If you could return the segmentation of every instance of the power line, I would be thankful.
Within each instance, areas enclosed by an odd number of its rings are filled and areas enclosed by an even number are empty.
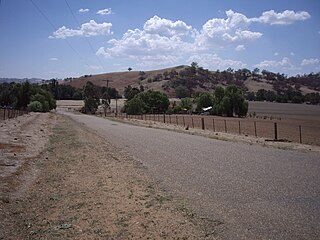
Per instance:
[[[102,63],[100,59],[96,54],[94,49],[91,43],[88,38],[85,37],[85,39],[89,46],[92,52],[98,61],[100,65],[101,68],[104,69]],[[67,6],[75,21],[79,28],[81,27],[79,21],[78,22],[77,18],[73,12],[70,5],[69,4],[67,0],[65,0],[65,2]]]
[[[30,0],[30,1],[33,5],[38,11],[46,20],[53,29],[55,32],[57,28],[56,27],[52,22],[41,9],[33,0]],[[67,44],[76,54],[82,62],[84,62],[85,65],[89,68],[90,68],[89,64],[83,59],[81,55],[70,43],[67,39],[64,39]]]

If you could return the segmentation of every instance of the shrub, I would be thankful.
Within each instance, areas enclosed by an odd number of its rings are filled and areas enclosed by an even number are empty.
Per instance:
[[[36,101],[32,101],[28,106],[29,110],[33,112],[41,112],[43,111],[43,107],[41,103],[42,102]]]

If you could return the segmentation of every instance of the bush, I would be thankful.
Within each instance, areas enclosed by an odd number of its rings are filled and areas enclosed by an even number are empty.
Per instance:
[[[43,111],[43,107],[41,103],[42,102],[36,101],[32,101],[28,106],[29,110],[33,112],[41,112]]]
[[[179,105],[177,106],[175,106],[172,110],[172,114],[178,114],[183,113],[183,110],[181,106]]]
[[[56,108],[56,101],[52,98],[52,94],[47,91],[41,89],[39,92],[34,95],[31,96],[31,101],[36,101],[41,103],[42,107],[42,112],[47,112],[51,110],[52,109]]]

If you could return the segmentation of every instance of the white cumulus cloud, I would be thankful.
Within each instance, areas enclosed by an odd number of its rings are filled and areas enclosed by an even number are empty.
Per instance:
[[[185,35],[191,33],[193,30],[193,28],[184,22],[180,20],[176,21],[175,22],[167,19],[161,18],[157,16],[155,16],[146,21],[143,28],[146,33],[163,35],[168,36],[175,36],[173,35],[180,36]]]
[[[172,66],[178,63],[181,59],[180,57],[173,55],[164,55],[158,54],[160,55],[147,56],[133,57],[134,59],[139,61],[137,65],[138,66],[143,67],[162,66]]]
[[[176,63],[181,57],[187,53],[194,51],[194,46],[193,42],[183,40],[183,37],[187,37],[192,38],[192,27],[181,21],[173,21],[155,16],[145,22],[142,30],[140,29],[128,30],[123,35],[121,39],[112,39],[108,41],[110,47],[102,47],[95,53],[108,58],[119,57],[138,61],[140,66],[163,65],[171,65]]]
[[[140,29],[128,29],[120,38],[108,40],[107,45],[99,48],[96,54],[109,58],[120,58],[128,60],[135,60],[139,66],[166,65],[188,62],[197,61],[201,65],[221,69],[230,67],[235,68],[242,68],[246,66],[243,62],[230,59],[223,59],[215,54],[216,50],[222,51],[231,47],[238,51],[244,51],[247,45],[252,41],[256,41],[262,37],[263,33],[256,30],[254,32],[251,27],[253,23],[258,24],[289,24],[309,18],[311,16],[306,12],[296,12],[287,10],[283,12],[278,13],[272,10],[262,13],[261,16],[250,18],[243,14],[231,10],[227,10],[225,18],[213,18],[204,23],[200,29],[196,29],[192,26],[181,20],[174,20],[162,18],[156,15],[147,20]],[[255,65],[260,68],[267,67],[277,67],[289,69],[293,68],[289,58],[284,58],[280,61],[270,60],[266,60]],[[278,52],[273,54],[277,56]]]
[[[97,11],[97,14],[102,15],[108,15],[112,14],[112,12],[111,8],[106,8],[108,9],[102,9]]]
[[[95,22],[94,20],[91,20],[87,23],[82,24],[80,29],[70,29],[63,26],[53,33],[53,35],[48,38],[64,39],[68,37],[81,36],[85,36],[87,37],[101,35],[107,35],[112,34],[111,29],[112,25],[111,23],[107,23],[105,22],[100,24]]]
[[[58,61],[58,58],[53,57],[48,60],[52,61]]]
[[[95,71],[102,70],[103,69],[102,66],[91,65],[87,67],[87,69]]]
[[[196,44],[199,46],[222,45],[230,43],[244,42],[259,39],[263,34],[259,32],[255,32],[248,30],[251,23],[250,19],[241,13],[237,13],[229,9],[226,13],[227,17],[226,19],[218,18],[214,18],[207,21],[203,26],[201,30],[196,39]]]
[[[235,50],[238,51],[244,51],[245,50],[245,46],[243,45],[240,45],[236,46]]]
[[[301,66],[315,65],[320,64],[320,60],[316,58],[312,58],[308,59],[303,59],[301,63]]]
[[[85,13],[91,11],[87,8],[85,9],[82,8],[78,10],[80,14],[81,13]]]
[[[258,64],[254,65],[254,67],[263,68],[269,68],[282,67],[288,69],[293,67],[293,64],[291,63],[289,58],[285,57],[283,59],[279,61],[271,60],[265,60],[263,61]]]
[[[252,18],[251,21],[264,23],[274,25],[288,25],[293,23],[297,21],[302,21],[310,18],[311,17],[309,13],[305,11],[296,12],[291,10],[286,10],[281,13],[278,13],[273,10],[268,11],[264,12],[263,13],[260,17],[256,18]]]
[[[237,69],[246,67],[247,65],[244,63],[243,62],[230,59],[224,59],[220,58],[217,54],[201,54],[199,55],[195,55],[190,57],[187,61],[187,63],[196,62],[201,66],[211,69],[216,69],[223,70],[228,68],[230,68],[228,67]]]

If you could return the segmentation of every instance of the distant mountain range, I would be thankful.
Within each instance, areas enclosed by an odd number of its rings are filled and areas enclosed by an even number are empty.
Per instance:
[[[19,83],[27,81],[31,83],[41,83],[46,80],[38,78],[25,78],[21,79],[17,78],[0,78],[0,83],[10,83],[12,82]]]

